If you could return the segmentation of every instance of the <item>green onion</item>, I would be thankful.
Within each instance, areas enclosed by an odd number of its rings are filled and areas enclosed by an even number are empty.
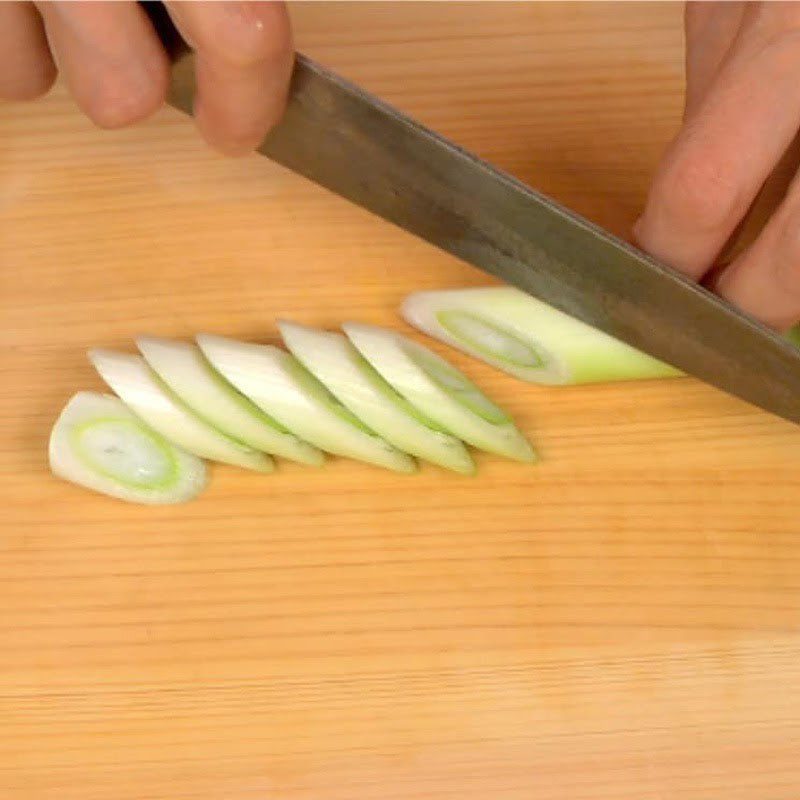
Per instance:
[[[290,354],[275,346],[246,343],[208,334],[197,336],[198,344],[206,357],[217,371],[268,415],[306,441],[327,452],[367,462],[399,472],[410,473],[417,469],[414,460],[383,439],[344,406],[307,370]]]
[[[79,392],[70,399],[54,425],[49,442],[49,461],[52,472],[67,481],[122,500],[147,504],[168,504],[184,502],[198,495],[206,485],[206,470],[202,461],[172,444],[155,431],[147,427],[117,397],[91,392]]]
[[[273,468],[272,460],[266,455],[216,430],[193,413],[157,376],[140,356],[95,349],[89,355],[91,361],[104,380],[133,412],[161,435],[189,452],[201,457],[263,472],[270,472]]]
[[[554,385],[669,377],[681,375],[680,371],[639,351],[620,341],[510,286],[421,292],[410,295],[402,305],[402,314],[409,323],[428,334],[513,376],[531,382]]]
[[[279,329],[290,352],[346,407],[360,420],[400,450],[448,469],[464,474],[472,474],[475,470],[474,462],[461,441],[445,432],[435,423],[429,420],[401,395],[397,393],[361,355],[345,336],[288,322],[279,322]]]
[[[318,466],[324,462],[324,455],[320,450],[299,439],[240,393],[216,371],[211,366],[196,345],[151,337],[140,337],[136,343],[148,364],[161,379],[192,411],[223,433],[253,448],[302,463]]]
[[[427,417],[455,436],[481,449],[521,461],[535,461],[535,453],[508,415],[492,402],[460,372],[433,352],[393,331],[363,324],[349,323],[343,326],[346,335],[361,354],[392,388]]]
[[[269,453],[317,466],[324,461],[323,450],[406,474],[417,470],[414,456],[461,474],[473,474],[476,467],[465,444],[521,461],[536,461],[535,453],[509,416],[452,365],[432,351],[392,331],[354,322],[344,326],[346,335],[281,321],[278,325],[289,350],[204,334],[197,336],[197,345],[152,337],[137,338],[141,356],[93,348],[88,356],[100,375],[119,397],[82,391],[70,400],[52,429],[49,454],[52,472],[62,478],[111,496],[142,503],[175,503],[193,498],[206,484],[202,458],[268,473],[275,467]],[[530,364],[533,358],[527,345],[506,342],[494,327],[480,327],[456,318],[468,337],[483,337],[513,360]]]

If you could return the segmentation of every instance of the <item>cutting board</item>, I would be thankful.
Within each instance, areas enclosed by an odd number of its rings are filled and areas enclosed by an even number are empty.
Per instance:
[[[41,102],[0,107],[0,497],[0,642],[0,796],[16,800],[589,800],[633,798],[796,798],[800,789],[800,520],[800,431],[692,379],[552,389],[527,386],[451,351],[448,356],[509,409],[539,448],[541,462],[531,467],[480,456],[478,477],[469,480],[425,466],[416,477],[398,476],[343,459],[317,471],[284,463],[272,477],[216,466],[208,493],[189,505],[160,509],[131,506],[89,493],[50,477],[45,454],[49,426],[72,391],[102,388],[84,356],[90,345],[128,349],[140,332],[187,338],[199,330],[273,342],[279,317],[332,328],[348,318],[407,330],[397,306],[410,290],[489,284],[481,273],[259,157],[228,161],[205,150],[186,118],[168,109],[134,130],[93,130],[58,87]],[[626,235],[643,201],[649,176],[680,119],[682,95],[681,7],[676,4],[386,4],[298,4],[292,9],[299,47],[453,139],[615,232]]]

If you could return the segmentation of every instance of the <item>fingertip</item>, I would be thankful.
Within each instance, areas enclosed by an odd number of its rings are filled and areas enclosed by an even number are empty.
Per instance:
[[[110,71],[102,74],[84,102],[85,106],[84,111],[97,126],[106,129],[116,129],[141,122],[150,117],[165,104],[169,80],[169,66],[165,56],[156,58],[145,66],[141,65],[137,68],[133,65],[127,70],[123,72]]]
[[[206,143],[218,152],[226,156],[237,157],[247,156],[257,150],[280,119],[280,115],[268,124],[259,124],[257,128],[243,129],[231,129],[230,124],[220,125],[211,121],[196,109],[195,114],[197,127]]]
[[[205,112],[203,104],[197,104],[194,111],[196,126],[205,142],[214,150],[222,155],[238,158],[252,154],[264,140],[268,130],[263,128],[244,130],[231,129],[230,124],[221,124]]]
[[[41,17],[32,4],[20,2],[0,2],[0,98],[12,101],[27,101],[36,99],[46,94],[54,83],[57,73],[48,45]]]
[[[651,210],[650,201],[631,228],[631,235],[634,245],[654,258],[664,260],[670,258],[670,248],[662,241],[665,237],[663,233],[659,234],[659,230]],[[667,242],[670,237],[666,236]]]
[[[133,91],[125,84],[117,85],[115,81],[107,81],[87,103],[84,110],[93,123],[104,129],[117,129],[141,122],[153,115],[164,103],[164,95],[152,89],[142,91]]]
[[[96,126],[106,129],[114,129],[137,123],[149,117],[162,106],[166,98],[169,79],[169,61],[143,10],[134,3],[59,3],[41,4],[49,42],[58,65],[77,104]]]
[[[195,65],[198,89],[195,99],[194,113],[197,126],[206,142],[214,149],[226,155],[235,156],[247,155],[257,149],[271,130],[281,120],[287,104],[290,70],[277,71],[268,67],[242,74],[239,70],[198,55]]]
[[[284,4],[277,2],[230,2],[226,3],[168,3],[169,10],[184,36],[194,41],[196,89],[194,113],[197,126],[203,138],[214,150],[229,156],[241,156],[253,152],[282,117],[286,106],[289,83],[294,62],[294,52],[288,15]]]
[[[0,89],[0,96],[7,100],[14,101],[29,101],[38,99],[48,94],[56,80],[57,72],[52,60],[42,60],[42,64],[37,64],[36,68],[31,70],[25,75],[12,82],[8,86],[4,85]]]
[[[210,148],[220,155],[231,158],[243,158],[254,153],[257,147],[260,142],[253,143],[252,140],[235,140],[228,137],[221,137],[212,132],[207,131],[202,125],[198,123],[198,129],[203,139]]]
[[[724,299],[765,324],[777,330],[783,330],[792,326],[800,317],[800,224],[800,206],[794,193],[790,193],[754,242],[721,271],[714,281],[713,288]]]

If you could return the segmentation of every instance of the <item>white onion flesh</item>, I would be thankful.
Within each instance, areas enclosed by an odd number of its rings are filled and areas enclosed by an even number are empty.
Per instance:
[[[671,377],[682,375],[680,371],[512,287],[477,288],[419,292],[406,297],[401,310],[404,318],[413,326],[437,339],[520,379],[536,383],[554,385]]]
[[[432,351],[393,331],[369,325],[350,323],[343,325],[345,333],[360,353],[391,386],[410,403],[453,435],[480,449],[520,461],[532,462],[536,458],[533,449],[514,424],[510,417],[490,400],[459,371]]]
[[[324,462],[324,455],[320,450],[301,440],[267,415],[223,378],[210,364],[196,345],[153,337],[139,337],[137,345],[148,364],[167,386],[196,414],[218,430],[252,448],[298,462],[318,466]]]
[[[191,453],[200,457],[262,472],[272,472],[273,463],[270,457],[221,433],[194,414],[157,376],[141,356],[96,349],[89,352],[90,360],[106,383],[135,414],[164,437]]]
[[[290,352],[345,406],[361,421],[400,450],[445,468],[464,474],[472,474],[475,470],[474,462],[461,441],[445,432],[429,421],[401,395],[397,393],[363,357],[344,335],[283,321],[278,324],[284,341]]]
[[[197,496],[206,487],[206,468],[199,458],[177,447],[142,422],[117,397],[93,392],[79,392],[70,399],[58,418],[51,432],[48,451],[50,467],[55,475],[69,482],[118,499],[141,504],[171,504],[185,502]]]
[[[327,452],[384,467],[398,472],[409,473],[417,469],[414,460],[381,438],[350,412],[310,373],[290,354],[275,346],[246,343],[219,336],[201,334],[196,339],[205,356],[217,371],[268,415],[301,438]]]

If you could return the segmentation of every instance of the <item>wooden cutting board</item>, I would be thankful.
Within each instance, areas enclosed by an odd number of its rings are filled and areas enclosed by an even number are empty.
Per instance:
[[[102,387],[84,357],[89,345],[125,348],[142,332],[185,338],[201,330],[272,341],[277,316],[329,327],[351,318],[405,329],[397,305],[413,289],[487,284],[480,273],[259,157],[232,162],[208,153],[185,118],[168,109],[135,130],[99,132],[78,115],[62,89],[39,103],[0,107],[0,489],[3,512],[0,518],[0,797],[18,800],[477,800],[697,798],[796,798],[800,789],[800,592],[800,431],[692,379],[554,390],[526,386],[459,355],[450,356],[512,412],[540,449],[541,463],[528,467],[480,457],[480,477],[466,480],[428,467],[409,479],[341,459],[318,471],[285,464],[269,478],[219,466],[207,493],[191,505],[164,509],[130,507],[52,479],[44,457],[49,426],[72,391]],[[299,46],[430,125],[617,233],[626,234],[642,203],[649,175],[680,118],[682,89],[681,7],[676,4],[389,4],[298,4],[293,11]]]

